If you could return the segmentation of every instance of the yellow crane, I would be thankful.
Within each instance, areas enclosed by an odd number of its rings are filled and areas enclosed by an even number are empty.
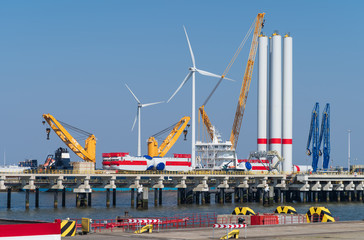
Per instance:
[[[95,163],[96,149],[96,137],[92,134],[64,123],[61,124],[60,121],[56,120],[51,114],[43,114],[44,119],[59,137],[74,153],[82,159],[87,162],[91,162]],[[67,126],[80,133],[88,136],[85,142],[85,147],[82,147],[72,135],[67,131],[63,125]],[[47,129],[47,130],[48,137],[51,129]],[[45,124],[44,120],[42,124]]]
[[[207,103],[217,88],[229,71],[231,67],[235,61],[243,47],[254,28],[254,33],[251,47],[247,65],[243,80],[242,89],[240,93],[238,105],[234,122],[231,134],[230,140],[232,144],[232,149],[235,149],[237,142],[240,130],[241,122],[242,120],[251,80],[256,52],[257,47],[258,43],[257,38],[263,26],[263,20],[265,13],[259,13],[255,19],[246,35],[235,53],[232,59],[223,73],[221,78],[203,104],[199,109],[200,116],[210,138],[212,141],[214,138],[214,129],[208,116],[204,108]],[[239,101],[242,99],[244,101]]]
[[[259,13],[255,20],[254,25],[255,25],[254,32],[251,45],[249,56],[245,72],[241,89],[238,102],[235,116],[231,133],[230,140],[232,144],[232,149],[236,149],[240,131],[242,121],[247,100],[249,90],[255,61],[256,53],[258,45],[258,37],[261,32],[263,26],[263,22],[265,13]]]
[[[187,116],[183,116],[177,124],[173,125],[173,127],[169,134],[159,147],[158,148],[158,143],[154,136],[156,136],[166,132],[171,128],[168,128],[152,136],[148,139],[148,155],[152,157],[161,157],[165,156],[175,143],[183,132],[186,136],[187,133],[186,126],[190,126],[188,124],[191,118]]]

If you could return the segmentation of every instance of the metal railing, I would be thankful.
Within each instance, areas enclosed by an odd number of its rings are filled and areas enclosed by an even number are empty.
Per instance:
[[[139,219],[158,219],[161,221],[158,223],[152,223],[155,229],[161,230],[172,229],[192,228],[211,227],[216,223],[216,213],[191,213],[189,214],[178,214],[172,217],[133,218],[134,217],[118,217],[114,219],[92,219],[90,226],[93,232],[99,232],[107,230],[112,232],[114,228],[120,230],[127,232],[133,232],[140,228],[140,223],[131,223],[127,220],[132,219],[134,220]],[[81,223],[82,219],[71,219],[72,221],[76,221],[76,226],[80,232],[82,224]]]
[[[263,172],[241,171],[234,171],[214,170],[216,171],[208,170],[199,170],[183,172],[184,171],[128,171],[114,170],[116,171],[110,170],[82,170],[84,171],[76,170],[40,170],[18,170],[2,172],[0,170],[0,174],[35,174],[39,175],[42,174],[46,175],[51,174],[64,174],[68,175],[85,174],[101,175],[108,174],[131,175],[217,175],[215,176],[224,175],[234,176],[237,175],[271,175],[273,176],[278,175],[282,175],[282,173],[272,173],[261,171]]]
[[[49,170],[35,169],[33,170],[22,170],[4,171],[0,171],[0,174],[7,174],[12,175],[19,174],[56,175],[96,175],[114,174],[119,175],[158,175],[181,176],[187,176],[192,175],[197,176],[201,175],[206,176],[206,175],[213,176],[253,176],[257,175],[274,176],[287,175],[294,176],[299,175],[320,176],[336,176],[340,175],[345,176],[364,176],[364,172],[338,172],[304,173],[278,172],[272,172],[262,171],[258,172],[254,171],[236,171],[214,170],[196,170],[184,172],[182,171],[153,171],[155,170],[147,171],[135,171],[113,170]]]

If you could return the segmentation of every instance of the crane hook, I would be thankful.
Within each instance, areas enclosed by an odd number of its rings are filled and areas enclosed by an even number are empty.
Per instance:
[[[186,142],[187,138],[186,137],[188,132],[186,128],[183,132],[184,136],[184,139]]]
[[[47,140],[51,139],[49,138],[50,132],[50,128],[46,128],[47,138]]]

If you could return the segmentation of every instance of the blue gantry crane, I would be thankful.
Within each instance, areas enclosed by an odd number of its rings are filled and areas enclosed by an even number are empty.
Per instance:
[[[327,169],[329,164],[330,156],[330,104],[326,104],[326,105],[322,114],[321,128],[319,132],[319,103],[316,103],[312,111],[311,117],[311,121],[308,140],[306,150],[307,148],[307,155],[312,155],[312,164],[313,172],[316,172],[318,164],[319,158],[322,154],[321,150],[321,145],[323,142],[323,169]],[[309,149],[312,141],[312,150]]]
[[[320,132],[319,143],[318,148],[321,154],[320,148],[321,150],[321,145],[323,142],[323,169],[328,169],[330,157],[330,105],[331,104],[327,103],[322,114],[321,127]]]
[[[316,103],[312,111],[311,118],[311,122],[310,127],[306,150],[307,148],[307,155],[312,155],[312,164],[313,172],[316,172],[319,158],[319,147],[318,149],[319,142],[318,144],[319,136],[319,103]],[[310,150],[310,147],[312,141],[312,150]]]

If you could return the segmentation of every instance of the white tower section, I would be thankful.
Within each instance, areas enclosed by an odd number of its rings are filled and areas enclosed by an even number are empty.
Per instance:
[[[263,35],[259,37],[258,42],[259,42],[258,59],[259,60],[258,65],[258,106],[257,117],[258,121],[257,138],[257,151],[267,151],[267,100],[268,94],[267,90],[268,84],[268,37]]]
[[[270,86],[270,123],[269,132],[270,130],[269,138],[269,142],[270,150],[274,150],[278,152],[282,155],[281,145],[282,125],[282,62],[281,36],[275,33],[274,33],[272,37],[272,49],[271,60],[270,67],[271,65]],[[273,165],[279,160],[276,158],[273,159]]]
[[[292,118],[293,106],[292,108],[293,102],[293,90],[292,71],[293,67],[292,48],[292,39],[289,35],[285,35],[283,41],[283,102],[283,130],[282,135],[283,133],[282,140],[282,157],[284,158],[283,167],[283,172],[292,172]]]
[[[196,116],[195,112],[196,108],[195,103],[195,71],[193,71],[192,74],[192,120],[192,132],[191,136],[192,144],[191,155],[192,153],[191,159],[191,163],[193,171],[196,167],[196,146],[195,148],[196,140],[196,131],[195,122],[196,124],[195,116]]]

